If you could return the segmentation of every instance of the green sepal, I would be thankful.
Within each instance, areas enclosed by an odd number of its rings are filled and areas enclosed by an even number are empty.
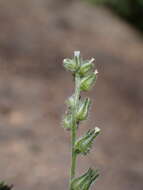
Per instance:
[[[97,74],[98,73],[97,70],[95,72],[88,75],[82,78],[80,84],[80,89],[83,91],[89,91],[95,83],[96,82]]]
[[[83,77],[84,76],[92,70],[94,66],[93,62],[94,60],[94,58],[90,59],[92,60],[87,60],[83,61],[81,66],[79,70],[78,71],[79,75]]]
[[[71,59],[67,59],[69,58],[63,60],[63,65],[67,70],[72,72],[76,72],[76,71],[78,68],[76,63],[75,60]]]
[[[94,170],[90,168],[89,168],[87,172],[83,175],[77,178],[74,178],[71,183],[71,190],[89,190],[90,187],[93,182],[95,182],[95,181],[98,177],[99,175],[98,170]]]
[[[86,120],[88,115],[89,108],[91,104],[91,100],[88,98],[86,98],[82,101],[80,101],[76,114],[77,121],[79,121]]]
[[[75,153],[79,154],[80,153],[84,155],[86,155],[90,150],[92,146],[93,142],[96,137],[100,132],[100,129],[97,127],[93,128],[95,129],[90,130],[82,137],[78,139],[75,143],[75,148],[74,146]]]

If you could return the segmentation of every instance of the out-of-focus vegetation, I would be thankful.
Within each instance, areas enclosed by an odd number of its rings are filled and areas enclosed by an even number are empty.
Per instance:
[[[6,184],[4,183],[6,182],[0,182],[0,190],[11,190],[13,186],[11,186],[13,185],[9,186]]]
[[[120,16],[127,20],[128,22],[132,24],[136,27],[143,32],[143,0],[86,0],[94,4],[96,4],[103,5],[108,7],[118,14]]]

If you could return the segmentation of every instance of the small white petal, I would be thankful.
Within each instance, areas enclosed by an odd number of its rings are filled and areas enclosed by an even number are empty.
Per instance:
[[[95,133],[99,133],[101,131],[100,128],[96,127],[95,127],[94,131],[95,129]]]
[[[94,73],[95,75],[98,74],[98,70],[95,70]]]
[[[74,51],[74,56],[79,57],[80,55],[80,51]]]

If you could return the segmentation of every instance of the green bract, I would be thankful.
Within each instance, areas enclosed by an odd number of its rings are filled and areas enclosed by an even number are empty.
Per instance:
[[[75,151],[76,153],[80,153],[84,155],[86,155],[90,150],[94,140],[96,136],[100,133],[100,130],[97,126],[95,129],[91,130],[88,131],[85,136],[82,137],[77,140],[75,144]]]
[[[80,101],[77,111],[76,116],[77,120],[80,121],[85,120],[87,118],[88,114],[89,107],[91,103],[91,100],[89,98],[85,98],[87,99],[84,99],[84,101]]]
[[[93,182],[97,179],[99,175],[97,170],[95,170],[95,171],[90,168],[85,174],[79,177],[72,180],[71,185],[71,190],[88,190]]]
[[[91,148],[93,142],[96,137],[99,133],[100,129],[96,127],[96,128],[88,131],[83,137],[77,138],[77,132],[80,122],[87,119],[91,102],[90,98],[81,98],[81,92],[90,90],[93,86],[96,80],[97,74],[97,70],[93,72],[94,63],[93,65],[94,58],[85,61],[81,58],[80,53],[79,51],[75,51],[73,59],[64,59],[63,64],[64,62],[64,67],[69,71],[71,71],[74,78],[75,85],[75,89],[73,95],[69,97],[67,101],[66,100],[67,107],[67,111],[63,120],[63,124],[66,129],[70,129],[71,131],[72,156],[71,162],[70,181],[70,189],[68,190],[89,190],[90,187],[92,183],[96,180],[99,175],[96,169],[95,171],[91,169],[90,169],[83,175],[77,178],[75,178],[76,174],[76,162],[78,154],[81,154],[86,155],[89,151]]]

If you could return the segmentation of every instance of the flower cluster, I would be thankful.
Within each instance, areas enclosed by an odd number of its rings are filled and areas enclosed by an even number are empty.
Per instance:
[[[75,176],[76,164],[76,158],[79,154],[86,155],[90,150],[92,146],[93,142],[96,137],[100,132],[100,129],[97,127],[88,131],[86,134],[79,138],[77,138],[77,130],[80,123],[82,121],[87,119],[91,102],[90,98],[81,98],[80,92],[85,91],[89,91],[94,85],[96,81],[98,72],[96,71],[98,70],[93,70],[94,66],[93,61],[94,63],[94,58],[93,58],[89,60],[83,60],[81,56],[79,51],[75,51],[73,59],[65,59],[63,60],[63,64],[66,69],[66,70],[71,71],[74,78],[75,84],[75,91],[72,96],[70,96],[66,102],[68,108],[65,115],[63,119],[63,125],[66,129],[71,130],[72,136],[71,140],[72,142],[72,158],[71,173],[70,186],[70,190],[88,190],[93,182],[96,180],[99,175],[97,171],[90,168],[85,174],[81,176],[76,178]]]

